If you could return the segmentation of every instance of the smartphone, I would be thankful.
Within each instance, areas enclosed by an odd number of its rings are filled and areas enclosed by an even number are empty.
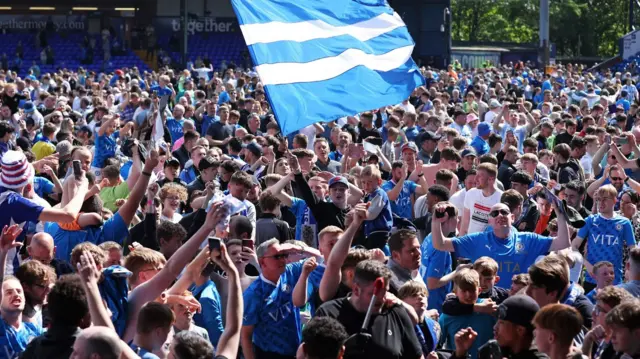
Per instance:
[[[242,247],[245,248],[251,248],[249,249],[254,250],[254,241],[250,239],[243,239],[242,242]]]
[[[211,252],[215,250],[220,250],[221,243],[221,239],[217,237],[211,236],[209,238],[208,236],[208,241],[209,249]]]
[[[518,110],[518,104],[514,103],[512,103],[508,105],[509,110]]]
[[[82,174],[82,170],[80,161],[78,160],[73,160],[73,172],[76,178],[77,179],[79,180]]]
[[[628,139],[625,137],[619,137],[618,139],[617,137],[615,141],[617,145],[623,145],[628,143]]]

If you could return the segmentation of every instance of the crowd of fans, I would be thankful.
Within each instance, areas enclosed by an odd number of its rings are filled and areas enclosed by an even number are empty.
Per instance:
[[[426,82],[401,103],[306,127],[293,134],[281,135],[257,73],[232,67],[211,76],[210,67],[199,64],[181,72],[169,69],[141,74],[135,67],[108,74],[66,70],[21,78],[9,71],[0,73],[0,278],[0,358],[276,358],[334,359],[339,358],[548,358],[583,357],[600,359],[640,357],[640,251],[634,238],[640,233],[640,132],[636,73],[586,72],[581,66],[560,66],[550,75],[520,63],[480,69],[422,69]]]

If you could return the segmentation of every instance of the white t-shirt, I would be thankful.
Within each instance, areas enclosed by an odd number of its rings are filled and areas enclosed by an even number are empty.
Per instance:
[[[494,111],[490,110],[485,114],[484,121],[490,125],[492,125],[494,120],[497,115]]]
[[[316,133],[316,129],[313,124],[308,126],[303,128],[299,130],[300,133],[306,135],[308,142],[307,149],[314,151],[314,144]]]
[[[591,176],[593,175],[593,171],[592,162],[593,158],[589,153],[585,153],[585,155],[581,158],[580,163],[584,171],[585,176]]]
[[[450,197],[449,202],[453,204],[457,208],[458,212],[458,217],[460,218],[463,216],[464,204],[466,196],[467,190],[463,188],[464,189],[462,189],[458,191]]]
[[[499,203],[502,193],[502,191],[496,189],[494,193],[489,197],[485,197],[480,189],[475,188],[468,191],[465,196],[464,204],[464,208],[470,210],[470,219],[467,234],[482,232],[485,230],[488,225],[489,213],[493,205]]]

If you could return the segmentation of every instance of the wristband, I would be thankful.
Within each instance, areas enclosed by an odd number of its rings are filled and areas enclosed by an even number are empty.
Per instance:
[[[424,173],[421,173],[417,176],[419,177],[423,177],[424,175]]]
[[[151,176],[151,173],[149,172],[142,171],[141,174],[149,177]]]

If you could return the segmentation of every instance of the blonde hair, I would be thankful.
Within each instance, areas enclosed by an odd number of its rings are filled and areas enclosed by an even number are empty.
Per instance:
[[[160,190],[159,197],[163,201],[170,195],[174,194],[178,196],[181,202],[187,201],[187,190],[183,186],[176,183],[170,183],[165,184]]]
[[[324,228],[320,231],[318,235],[318,239],[320,239],[326,234],[331,234],[340,235],[344,233],[344,230],[336,226],[331,225]]]
[[[125,258],[124,263],[125,268],[132,272],[132,276],[129,278],[131,283],[136,284],[139,278],[139,274],[145,266],[152,266],[157,269],[160,265],[164,265],[166,261],[165,257],[159,252],[145,247],[136,249],[128,254]]]
[[[616,189],[613,185],[609,184],[603,186],[598,189],[596,193],[598,197],[600,197],[604,195],[609,195],[615,199],[616,198],[618,193]]]
[[[363,177],[372,177],[372,178],[380,180],[381,179],[381,175],[380,171],[377,166],[371,165],[366,165],[362,170],[360,176]]]
[[[497,262],[493,258],[486,256],[484,256],[479,258],[475,261],[473,265],[473,269],[483,276],[494,276],[497,274],[499,267]]]
[[[472,269],[464,269],[454,276],[454,285],[458,288],[462,290],[476,290],[480,285],[480,281],[478,272]]]
[[[422,294],[426,297],[428,296],[428,291],[426,287],[423,283],[417,281],[411,280],[400,287],[398,291],[398,298],[402,300]]]

